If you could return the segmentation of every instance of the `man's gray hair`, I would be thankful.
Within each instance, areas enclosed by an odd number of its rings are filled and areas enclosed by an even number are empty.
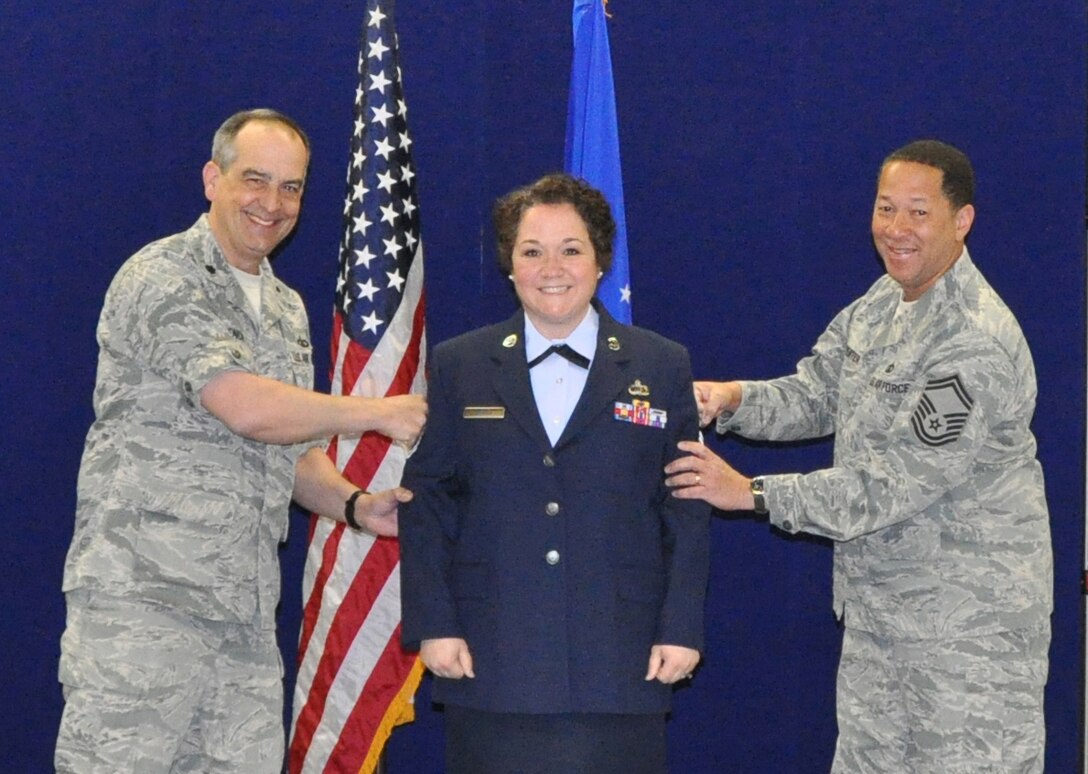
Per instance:
[[[226,119],[216,132],[213,139],[211,160],[224,172],[233,163],[237,156],[235,140],[241,129],[252,120],[282,124],[292,130],[302,140],[309,158],[310,150],[310,143],[306,134],[299,124],[287,116],[275,110],[264,108],[257,108],[238,112]]]

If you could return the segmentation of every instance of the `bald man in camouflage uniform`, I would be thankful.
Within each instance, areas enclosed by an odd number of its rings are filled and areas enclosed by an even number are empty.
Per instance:
[[[411,496],[401,488],[366,496],[339,474],[316,442],[336,432],[359,433],[373,429],[407,443],[419,435],[426,407],[418,395],[380,400],[314,394],[309,330],[300,296],[274,277],[266,255],[295,227],[309,158],[309,143],[299,126],[281,114],[261,109],[232,115],[218,130],[202,178],[211,209],[186,231],[150,244],[124,263],[110,287],[98,326],[100,355],[95,397],[96,420],[88,434],[79,476],[76,526],[63,577],[69,613],[59,670],[66,701],[55,757],[57,771],[79,773],[226,772],[279,774],[283,762],[282,671],[274,630],[280,583],[277,548],[286,535],[289,503],[379,534],[396,534],[396,506]]]
[[[937,141],[917,141],[891,154],[882,166],[872,224],[874,241],[888,272],[866,294],[838,314],[794,375],[765,382],[696,383],[702,421],[717,419],[717,429],[755,439],[789,441],[835,434],[833,466],[813,473],[744,477],[701,444],[681,444],[690,454],[666,468],[676,497],[700,497],[725,510],[754,509],[787,533],[805,532],[834,540],[834,609],[846,625],[837,688],[838,739],[832,772],[1042,772],[1045,743],[1043,704],[1052,606],[1052,552],[1043,477],[1030,424],[1037,396],[1031,354],[1016,319],[973,264],[964,242],[973,220],[973,171],[964,154]]]

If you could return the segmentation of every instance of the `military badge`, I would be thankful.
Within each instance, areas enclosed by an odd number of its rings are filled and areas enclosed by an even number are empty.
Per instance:
[[[654,409],[648,401],[634,400],[631,404],[618,401],[614,404],[614,420],[645,426],[660,428],[665,428],[667,423],[667,412],[660,409]]]
[[[629,386],[628,391],[629,394],[636,397],[648,397],[650,393],[649,387],[645,385],[637,378],[634,383]]]
[[[612,336],[607,339],[607,345],[610,351],[616,351],[620,350],[621,346],[619,341],[616,337]]]
[[[928,381],[917,406],[911,416],[911,424],[915,434],[922,443],[932,447],[938,447],[957,441],[961,435],[973,405],[973,401],[959,377],[957,374],[947,377]]]
[[[505,348],[513,348],[517,344],[518,338],[517,334],[510,334],[503,340],[502,345]]]

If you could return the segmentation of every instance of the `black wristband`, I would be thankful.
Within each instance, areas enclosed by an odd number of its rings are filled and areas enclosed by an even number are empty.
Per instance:
[[[352,493],[346,501],[344,509],[344,519],[347,525],[352,529],[356,531],[362,531],[363,528],[355,518],[355,505],[356,501],[360,495],[369,494],[360,488]]]
[[[758,476],[751,479],[750,486],[750,490],[753,496],[754,506],[754,512],[759,515],[768,515],[768,510],[765,497],[765,483],[762,476]]]

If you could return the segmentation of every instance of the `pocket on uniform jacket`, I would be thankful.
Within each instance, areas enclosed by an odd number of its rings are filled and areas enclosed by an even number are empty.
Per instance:
[[[149,580],[166,581],[172,585],[208,589],[217,586],[224,577],[245,578],[256,577],[255,541],[246,539],[245,532],[256,528],[257,520],[247,517],[244,507],[232,500],[199,492],[173,493],[144,497],[138,506],[140,512],[138,537],[136,541],[137,575]]]
[[[190,657],[200,651],[198,635],[165,613],[136,601],[115,601],[106,595],[81,593],[71,600],[66,630],[62,637],[62,650],[59,667],[59,681],[67,687],[91,686],[115,694],[139,697],[158,692],[177,690],[192,681],[195,669]]]

